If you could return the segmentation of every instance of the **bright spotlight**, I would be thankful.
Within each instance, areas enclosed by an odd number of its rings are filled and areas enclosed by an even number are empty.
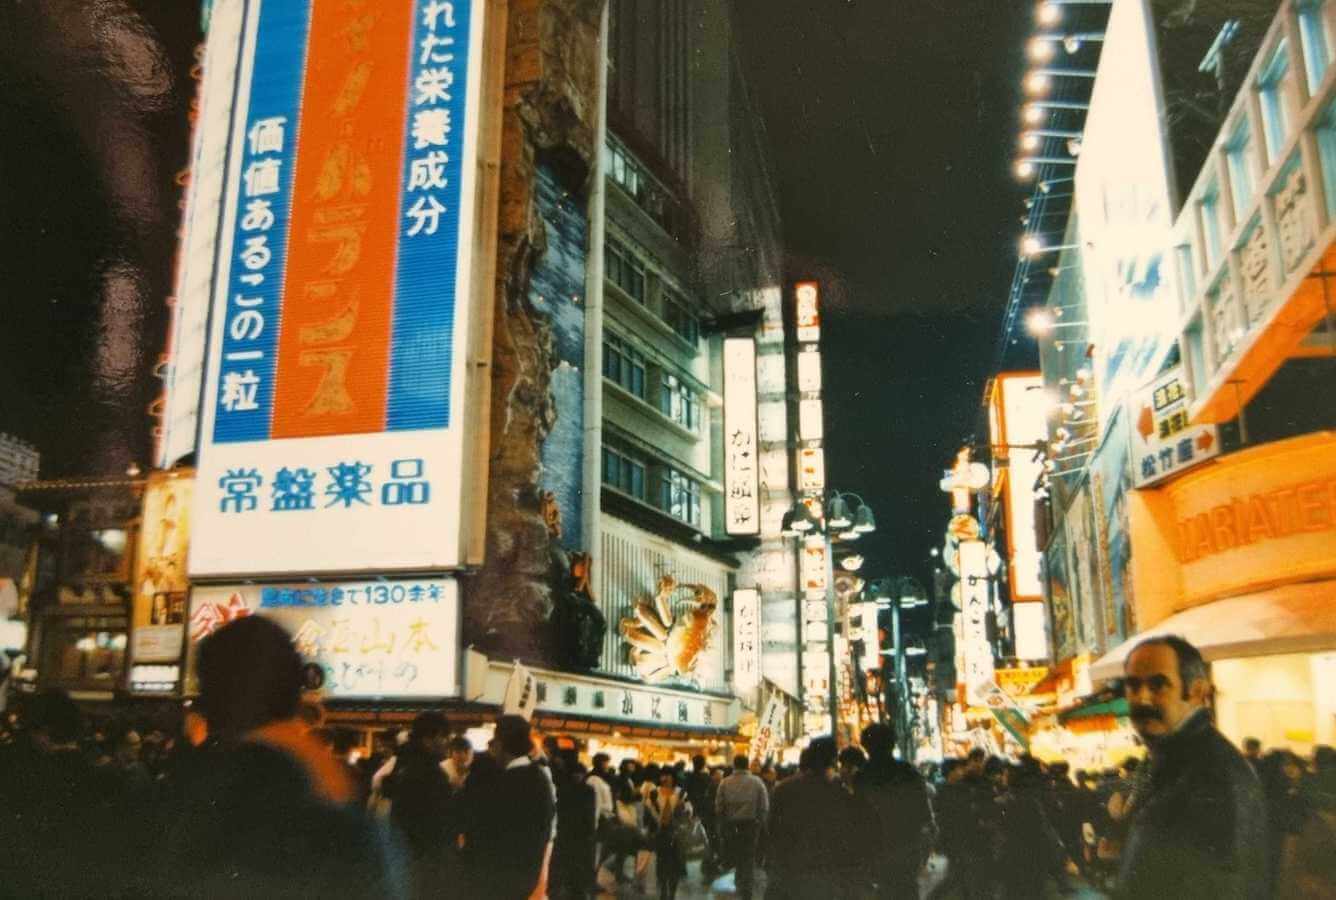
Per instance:
[[[1069,153],[1071,156],[1075,157],[1080,155],[1082,148],[1082,143],[1080,139],[1073,138],[1068,140],[1066,145]]]
[[[1042,251],[1043,247],[1042,243],[1038,237],[1031,235],[1023,238],[1021,242],[1021,250],[1024,255],[1029,256],[1035,255]]]
[[[1051,87],[1052,82],[1049,76],[1041,72],[1035,72],[1027,76],[1025,80],[1025,86],[1028,91],[1033,94],[1045,94]]]
[[[1038,149],[1041,143],[1040,136],[1031,132],[1026,132],[1021,137],[1021,144],[1023,148],[1028,151],[1032,151]]]
[[[1023,113],[1023,118],[1027,124],[1038,124],[1043,120],[1044,114],[1043,107],[1033,104],[1025,106]]]
[[[1050,314],[1046,310],[1036,309],[1027,315],[1026,320],[1027,330],[1036,337],[1041,337],[1051,332],[1053,327],[1053,321]]]
[[[1037,18],[1040,24],[1048,26],[1055,25],[1060,21],[1062,13],[1059,5],[1051,2],[1041,3],[1038,8],[1037,13]]]
[[[1028,54],[1033,61],[1040,62],[1046,62],[1052,59],[1054,55],[1054,49],[1051,41],[1039,38],[1034,38],[1029,42],[1028,49]]]
[[[1033,164],[1027,160],[1016,163],[1015,170],[1016,175],[1021,178],[1030,178],[1034,173],[1035,169]]]

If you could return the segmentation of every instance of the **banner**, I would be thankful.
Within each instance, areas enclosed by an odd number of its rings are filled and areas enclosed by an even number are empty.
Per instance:
[[[440,570],[462,563],[462,500],[468,476],[464,410],[469,364],[484,2],[382,2],[365,7],[308,0],[253,0],[247,5],[237,46],[238,77],[203,102],[233,109],[218,236],[200,428],[199,473],[190,556],[192,577]],[[215,27],[223,22],[234,1],[215,10]]]
[[[785,743],[785,705],[779,692],[772,690],[764,709],[762,716],[758,719],[756,732],[751,742],[749,755],[752,760],[763,762]]]
[[[502,709],[502,715],[518,715],[527,721],[531,720],[537,701],[537,682],[532,672],[516,660],[507,684]]]

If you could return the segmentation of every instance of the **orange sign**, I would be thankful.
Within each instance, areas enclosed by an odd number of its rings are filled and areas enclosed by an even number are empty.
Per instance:
[[[1262,541],[1274,540],[1297,534],[1327,531],[1336,528],[1336,478],[1313,480],[1243,497],[1234,496],[1229,501],[1179,521],[1179,558],[1187,563]]]

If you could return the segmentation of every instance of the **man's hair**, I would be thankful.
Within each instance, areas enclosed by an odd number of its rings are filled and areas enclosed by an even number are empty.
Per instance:
[[[706,758],[702,755],[698,754],[692,757],[692,765],[694,770],[699,771],[704,769],[706,765]]]
[[[799,763],[801,769],[812,772],[821,772],[834,766],[838,755],[838,750],[835,740],[831,737],[819,737],[812,740],[810,744],[802,752]]]
[[[1176,635],[1160,635],[1141,640],[1128,654],[1127,659],[1143,648],[1153,646],[1166,646],[1173,650],[1176,656],[1181,686],[1181,699],[1188,699],[1191,684],[1198,679],[1210,682],[1210,669],[1199,650],[1185,639]]]
[[[668,777],[672,779],[674,785],[678,784],[680,780],[678,772],[675,768],[669,767],[664,767],[659,771],[658,778],[661,779],[665,777]]]
[[[532,751],[532,738],[529,722],[518,715],[503,715],[496,723],[495,738],[503,751],[509,755],[516,758],[529,755]]]
[[[457,735],[450,739],[447,745],[447,752],[453,753],[456,752],[472,752],[472,745],[465,736]]]
[[[837,759],[841,765],[849,765],[858,768],[864,767],[868,760],[868,756],[859,747],[851,746],[847,746],[839,751]]]
[[[979,747],[973,747],[968,753],[966,758],[969,762],[984,761],[987,755],[984,749]]]
[[[235,619],[201,641],[197,668],[200,687],[199,703],[213,733],[225,738],[236,738],[261,726],[295,716],[299,708],[302,686],[302,661],[286,630],[272,620],[258,614]]]
[[[592,757],[592,762],[595,769],[599,769],[610,761],[610,757],[607,753],[599,752]]]
[[[1245,749],[1255,748],[1259,750],[1261,749],[1261,741],[1255,737],[1246,737],[1243,742]]]
[[[734,755],[733,762],[733,766],[735,770],[744,771],[749,768],[749,758],[743,754]]]
[[[449,722],[442,713],[435,711],[426,711],[421,713],[413,720],[410,731],[410,741],[421,741],[431,739],[447,733],[449,729]]]
[[[861,734],[861,743],[869,758],[875,759],[892,755],[894,750],[895,740],[895,732],[893,726],[888,723],[873,723],[864,728]]]

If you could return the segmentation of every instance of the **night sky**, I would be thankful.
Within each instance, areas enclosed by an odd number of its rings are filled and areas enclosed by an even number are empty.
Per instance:
[[[824,283],[823,330],[828,481],[832,488],[857,492],[875,509],[879,531],[860,540],[867,577],[912,574],[930,588],[929,548],[941,545],[949,509],[937,482],[967,436],[986,442],[979,416],[983,387],[995,364],[1002,314],[1015,263],[1025,188],[1013,176],[1026,40],[1034,31],[1034,4],[1003,0],[813,2],[809,0],[739,0],[740,32],[754,98],[764,115],[777,174],[791,281],[812,276]],[[1035,366],[1024,340],[1007,351],[1013,366]]]
[[[863,495],[876,511],[880,531],[865,540],[866,575],[930,575],[929,548],[940,543],[948,507],[935,482],[963,440],[978,429],[982,384],[992,368],[1006,292],[1013,272],[1024,188],[1012,176],[1025,39],[1033,30],[1033,3],[1014,0],[953,0],[943,3],[902,0],[733,0],[752,94],[765,120],[778,183],[791,280],[815,276],[824,289],[828,467],[831,486]],[[0,428],[36,442],[44,453],[43,477],[113,473],[150,456],[148,405],[160,383],[147,377],[165,338],[181,190],[171,179],[186,164],[191,63],[198,37],[198,3],[175,0],[49,0],[0,3],[0,269],[4,325],[0,330]],[[1026,364],[1024,344],[1015,349],[1015,363]]]

